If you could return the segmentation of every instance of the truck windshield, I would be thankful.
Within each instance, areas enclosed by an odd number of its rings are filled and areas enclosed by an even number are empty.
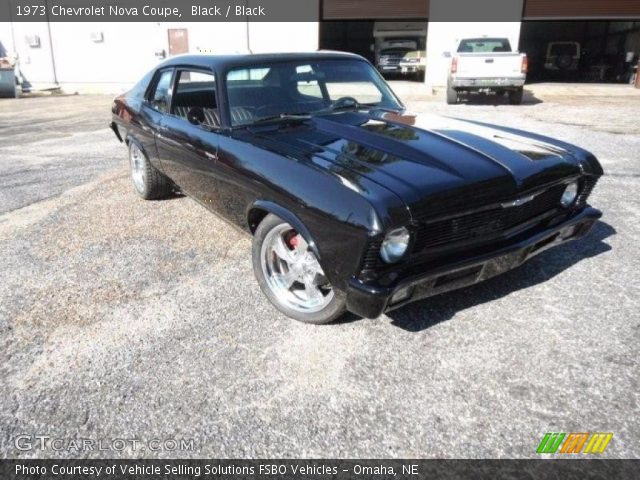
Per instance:
[[[505,38],[479,38],[477,39],[466,39],[461,41],[458,50],[459,53],[479,53],[502,52],[512,52],[509,40]]]
[[[355,108],[380,108],[401,110],[402,106],[381,76],[365,61],[348,59],[346,60],[325,60],[290,62],[279,62],[232,69],[227,74],[227,91],[232,126],[247,125],[265,119],[289,115],[312,115],[330,112],[332,107],[346,105]]]

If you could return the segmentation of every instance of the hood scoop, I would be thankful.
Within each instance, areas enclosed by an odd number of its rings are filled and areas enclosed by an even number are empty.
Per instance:
[[[558,158],[562,159],[567,153],[566,151],[545,144],[537,143],[530,141],[525,141],[517,138],[498,135],[493,135],[493,141],[534,161],[546,160],[552,158]]]

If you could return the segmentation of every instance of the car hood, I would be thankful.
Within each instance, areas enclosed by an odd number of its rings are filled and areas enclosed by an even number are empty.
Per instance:
[[[332,172],[348,178],[351,183],[357,185],[362,177],[391,191],[401,198],[413,214],[426,212],[433,215],[467,207],[472,203],[477,206],[515,197],[561,180],[579,176],[587,168],[599,168],[593,156],[578,147],[537,135],[508,128],[432,115],[402,116],[380,112],[376,114],[347,113],[314,117],[304,124],[281,128],[251,129],[247,135],[248,141],[285,155],[308,161],[325,160],[314,164],[328,165]],[[596,166],[590,166],[588,161],[595,162]]]

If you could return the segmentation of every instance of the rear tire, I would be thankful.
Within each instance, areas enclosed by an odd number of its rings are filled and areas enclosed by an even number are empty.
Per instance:
[[[446,98],[447,104],[452,105],[457,104],[459,99],[459,95],[457,91],[449,85],[447,87]]]
[[[520,88],[516,90],[509,91],[509,103],[512,105],[521,105],[523,100],[523,88]]]
[[[314,254],[306,242],[289,224],[273,214],[268,214],[259,225],[253,239],[252,255],[254,274],[262,291],[275,308],[287,316],[304,323],[315,324],[324,324],[332,322],[344,313],[346,301],[344,295],[329,284]],[[288,244],[295,239],[295,247]]]
[[[149,200],[159,199],[168,197],[172,191],[172,184],[169,179],[152,166],[147,156],[138,144],[133,141],[129,141],[129,157],[131,172],[132,183],[137,194],[144,199]]]

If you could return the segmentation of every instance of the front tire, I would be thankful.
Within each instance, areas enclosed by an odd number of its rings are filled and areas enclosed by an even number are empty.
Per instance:
[[[172,185],[169,179],[152,166],[147,156],[136,142],[130,140],[129,145],[129,157],[132,183],[137,194],[144,199],[149,200],[165,198],[171,194],[172,189]]]
[[[345,312],[345,302],[344,295],[332,287],[326,278],[316,256],[304,238],[292,226],[275,215],[269,214],[259,225],[254,235],[252,254],[254,273],[262,291],[269,300],[280,312],[293,319],[310,324],[326,324],[340,317]]]

